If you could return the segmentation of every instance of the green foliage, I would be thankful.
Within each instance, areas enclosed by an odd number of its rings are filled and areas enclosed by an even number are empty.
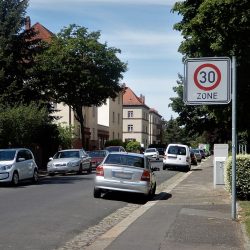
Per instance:
[[[124,146],[124,144],[121,139],[116,139],[114,140],[110,140],[105,142],[105,147],[112,146]]]
[[[250,200],[250,155],[237,155],[236,160],[236,194],[238,199],[249,200]],[[232,156],[230,156],[226,162],[225,165],[225,184],[227,189],[231,192],[232,180]]]
[[[248,111],[248,101],[250,94],[248,71],[250,67],[250,6],[248,0],[199,0],[195,1],[191,0],[178,2],[173,6],[173,11],[183,16],[182,20],[174,25],[174,29],[179,30],[184,38],[178,50],[183,54],[183,59],[188,58],[222,56],[228,56],[229,57],[236,56],[237,64],[237,99],[241,101],[237,105],[238,131],[244,131],[250,127],[250,114]],[[202,128],[206,131],[213,133],[212,138],[221,138],[221,142],[227,141],[231,135],[231,105],[213,105],[205,107],[186,107],[182,112],[180,104],[178,110],[174,102],[172,107],[181,113],[180,123],[189,125],[191,120],[194,124],[191,128]]]
[[[69,126],[67,126],[64,124],[60,124],[58,125],[59,137],[59,141],[60,147],[65,148],[71,148],[72,144],[72,139],[74,136],[74,128]]]
[[[33,143],[37,143],[39,140],[41,131],[43,130],[46,125],[50,123],[46,109],[43,108],[39,109],[33,102],[29,105],[20,105],[12,107],[6,107],[0,106],[0,143],[1,147],[6,147],[10,146],[14,147],[31,145]]]
[[[127,143],[126,147],[126,151],[131,152],[137,152],[137,154],[140,150],[141,146],[139,142],[135,141],[131,141]]]
[[[26,9],[28,5],[28,0],[1,0],[0,3],[0,103],[6,105],[14,105],[17,103],[29,103],[32,101],[40,100],[41,92],[37,90],[37,86],[31,85],[30,78],[28,75],[28,71],[33,65],[33,56],[37,51],[38,46],[34,46],[40,41],[32,39],[35,34],[34,30],[31,29],[26,31],[22,30],[24,26]]]
[[[106,43],[103,44],[99,42],[100,32],[88,32],[87,28],[74,25],[70,25],[62,30],[54,37],[43,54],[38,55],[36,59],[36,67],[34,71],[39,87],[43,82],[47,87],[47,94],[57,102],[62,102],[71,107],[75,111],[75,115],[80,124],[83,137],[84,135],[84,119],[82,107],[99,106],[105,103],[106,99],[110,97],[115,98],[122,89],[123,89],[119,82],[123,78],[122,73],[126,71],[126,64],[120,61],[116,55],[120,50],[112,47],[108,47]],[[84,145],[84,137],[83,142]]]

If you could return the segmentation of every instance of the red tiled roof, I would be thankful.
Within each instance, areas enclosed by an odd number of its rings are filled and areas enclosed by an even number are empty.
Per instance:
[[[36,34],[37,32],[36,37],[37,38],[43,40],[43,41],[50,42],[52,37],[54,36],[54,34],[38,22],[36,23],[31,27],[35,30]]]
[[[139,97],[137,96],[136,95],[129,87],[126,87],[123,95],[123,105],[145,105]]]

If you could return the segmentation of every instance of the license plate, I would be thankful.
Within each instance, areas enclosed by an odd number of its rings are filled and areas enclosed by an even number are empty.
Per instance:
[[[113,176],[117,178],[127,179],[131,179],[131,173],[117,172],[113,172]]]

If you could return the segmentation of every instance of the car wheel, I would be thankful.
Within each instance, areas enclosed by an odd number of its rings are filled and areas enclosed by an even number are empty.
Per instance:
[[[15,187],[16,186],[19,184],[19,176],[17,172],[15,171],[13,174],[12,179],[12,183]]]
[[[94,197],[95,198],[100,198],[101,196],[101,189],[97,188],[94,188],[94,193],[93,191]]]
[[[82,174],[83,169],[82,168],[82,164],[80,164],[78,172],[78,174]]]
[[[38,181],[38,172],[35,168],[33,175],[32,180],[33,183],[37,183]]]
[[[91,174],[92,172],[92,164],[90,163],[88,171],[88,174]]]
[[[151,199],[155,196],[156,188],[156,183],[150,193],[150,199]]]

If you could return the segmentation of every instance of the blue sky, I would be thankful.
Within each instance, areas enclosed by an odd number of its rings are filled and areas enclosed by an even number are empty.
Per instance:
[[[169,120],[171,116],[175,117],[177,116],[168,105],[170,102],[169,98],[177,95],[173,91],[179,73],[183,74],[184,67],[182,61],[182,55],[177,51],[182,39],[180,33],[173,30],[173,24],[181,20],[181,17],[171,12],[171,9],[175,1],[169,0],[29,0],[29,5],[27,12],[31,19],[31,24],[38,22],[54,33],[58,33],[62,28],[72,24],[76,24],[88,28],[89,32],[94,31],[101,31],[101,42],[107,42],[109,47],[115,47],[121,49],[121,54],[117,55],[122,61],[128,63],[128,70],[124,75],[123,82],[134,91],[136,95],[144,94],[146,104],[151,108],[156,109],[165,120]]]

